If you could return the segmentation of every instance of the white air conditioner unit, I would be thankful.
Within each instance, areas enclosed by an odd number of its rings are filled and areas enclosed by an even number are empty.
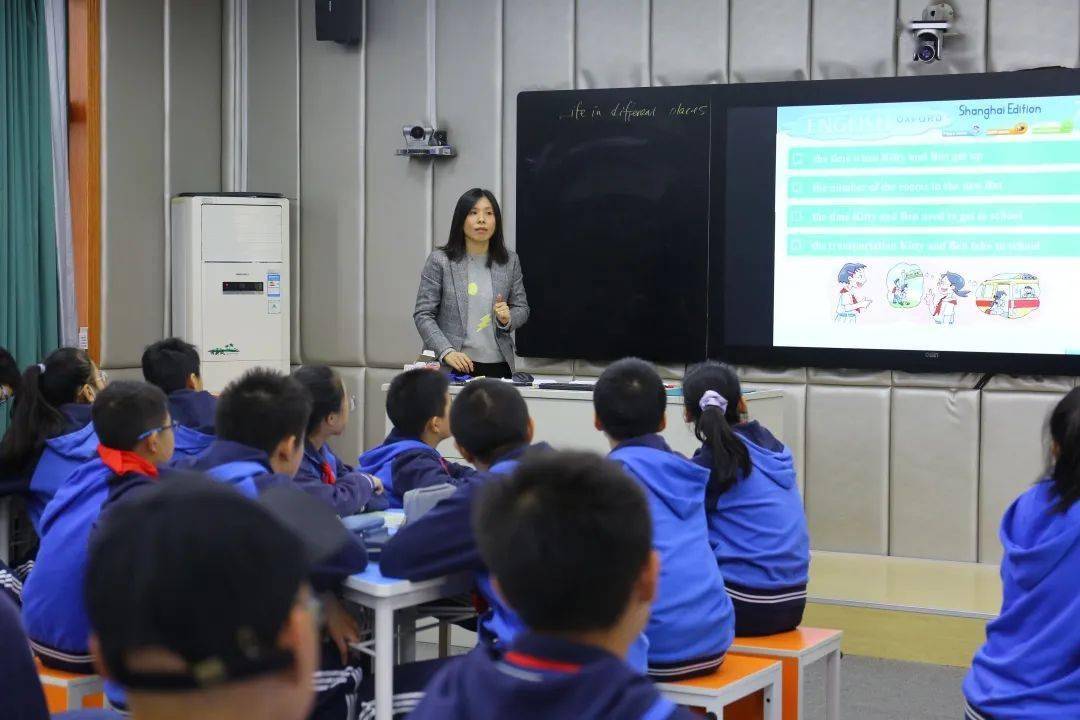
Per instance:
[[[290,276],[289,201],[281,196],[212,193],[175,196],[171,201],[172,333],[198,346],[201,357],[201,373],[206,389],[215,393],[251,367],[270,367],[287,373],[290,368]]]

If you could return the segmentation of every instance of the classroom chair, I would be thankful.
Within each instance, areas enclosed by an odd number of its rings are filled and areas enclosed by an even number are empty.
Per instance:
[[[755,717],[764,720],[781,720],[781,709],[783,697],[781,662],[774,660],[744,655],[733,655],[729,652],[722,665],[711,674],[696,678],[674,682],[657,682],[656,687],[665,697],[679,705],[695,708],[704,708],[709,718],[724,720],[726,707],[736,705],[745,709],[747,702],[755,703],[754,707],[761,708],[754,715],[748,715],[744,710],[739,713],[739,717]]]
[[[839,720],[840,672],[842,630],[800,627],[793,631],[762,637],[737,637],[729,649],[728,660],[733,654],[777,660],[782,664],[783,686],[783,720],[802,720],[804,716],[805,667],[823,658],[826,660],[826,720]]]
[[[45,667],[39,659],[35,658],[36,669],[44,691],[48,709],[51,714],[73,710],[104,707],[103,679],[97,675],[85,675],[66,672]]]

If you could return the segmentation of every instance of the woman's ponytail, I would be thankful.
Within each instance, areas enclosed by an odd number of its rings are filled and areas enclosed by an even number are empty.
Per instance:
[[[22,472],[40,453],[46,440],[63,432],[66,420],[58,408],[62,404],[74,402],[81,386],[92,383],[93,365],[84,351],[73,348],[61,348],[51,353],[44,363],[31,365],[24,372],[18,393],[15,397],[9,427],[0,444],[0,472]]]
[[[1080,388],[1074,388],[1057,405],[1051,415],[1049,423],[1050,436],[1056,447],[1057,453],[1050,472],[1054,492],[1059,498],[1057,509],[1062,512],[1067,512],[1076,501],[1080,499]]]
[[[741,397],[741,389],[737,376],[728,366],[712,361],[693,366],[684,377],[684,399],[689,415],[693,419],[696,437],[710,448],[713,458],[713,466],[706,494],[706,502],[711,507],[717,499],[733,486],[740,476],[748,474],[751,468],[749,453],[744,443],[731,427],[739,422],[739,401]]]

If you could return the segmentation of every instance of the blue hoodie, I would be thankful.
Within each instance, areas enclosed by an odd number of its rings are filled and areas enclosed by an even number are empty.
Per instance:
[[[797,485],[793,458],[789,450],[764,427],[754,421],[733,427],[747,448],[752,466],[750,473],[739,478],[707,511],[710,542],[725,581],[746,588],[773,590],[803,585],[808,582],[809,540],[805,513]],[[693,457],[695,463],[711,471],[713,464],[713,454],[709,445],[704,445]]]
[[[264,451],[235,442],[216,438],[203,452],[196,456],[173,464],[175,468],[203,472],[218,480],[237,487],[246,496],[253,498],[268,487],[281,483],[290,483],[292,479],[283,474],[275,473],[270,466],[269,456]]]
[[[1005,513],[999,534],[1004,550],[1001,572],[1004,593],[1000,616],[986,626],[987,639],[974,658],[963,686],[965,698],[976,710],[988,717],[1012,720],[1048,720],[1080,717],[1080,528],[1080,502],[1074,503],[1064,515],[1055,509],[1059,499],[1049,481],[1042,481],[1021,495]]]
[[[338,459],[327,443],[320,449],[315,449],[312,445],[305,443],[304,455],[300,466],[294,478],[294,482],[307,492],[321,499],[340,516],[347,516],[363,511],[374,494],[375,486],[371,476],[363,472],[358,472]],[[333,482],[327,482],[323,475],[323,463],[327,464],[333,478]]]
[[[23,618],[32,643],[38,652],[70,663],[89,662],[88,642],[90,627],[83,598],[83,589],[88,552],[88,538],[109,493],[110,480],[117,475],[99,458],[95,457],[78,468],[59,490],[41,519],[41,542],[34,567],[25,584],[23,594]]]
[[[512,642],[526,627],[520,617],[504,603],[492,586],[487,568],[480,556],[471,525],[471,511],[480,488],[513,472],[526,452],[542,452],[552,450],[545,442],[529,446],[522,446],[498,458],[488,471],[476,473],[452,495],[444,499],[418,521],[403,526],[381,551],[380,568],[385,575],[417,581],[467,571],[475,572],[477,589],[490,607],[479,621],[480,635],[484,641],[504,645]],[[647,665],[648,641],[643,634],[631,649],[628,661],[636,669],[644,672]]]
[[[168,394],[168,405],[171,419],[179,427],[174,427],[175,445],[173,463],[186,458],[196,456],[205,450],[213,440],[215,435],[214,421],[216,412],[217,398],[208,392],[183,389]]]
[[[651,434],[622,442],[611,452],[610,458],[620,463],[639,483],[646,493],[653,521],[653,545],[660,556],[661,570],[657,595],[647,629],[650,664],[666,664],[722,655],[734,640],[734,611],[724,585],[724,580],[710,547],[705,514],[705,494],[710,472],[672,451],[659,435]]]
[[[482,644],[465,656],[451,660],[441,669],[425,689],[424,698],[409,716],[410,720],[546,720],[550,718],[573,718],[577,720],[678,720],[693,718],[690,713],[662,697],[649,679],[634,671],[622,660],[599,648],[532,633],[523,633],[509,651]]]
[[[446,483],[459,486],[477,471],[466,466],[446,461],[437,450],[422,442],[418,438],[406,436],[394,428],[382,444],[362,454],[359,459],[359,469],[379,478],[383,483],[390,507],[402,508],[404,494],[411,490]]]

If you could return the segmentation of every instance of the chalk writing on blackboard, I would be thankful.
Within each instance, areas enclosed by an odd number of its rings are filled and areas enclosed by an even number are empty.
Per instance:
[[[581,101],[557,115],[559,120],[576,120],[611,119],[630,124],[635,121],[656,118],[660,109],[656,106],[641,105],[630,98],[616,103],[609,108],[603,108],[599,105],[588,105]],[[679,102],[667,109],[667,116],[675,118],[686,117],[684,118],[702,117],[708,114],[709,104],[686,104]]]

